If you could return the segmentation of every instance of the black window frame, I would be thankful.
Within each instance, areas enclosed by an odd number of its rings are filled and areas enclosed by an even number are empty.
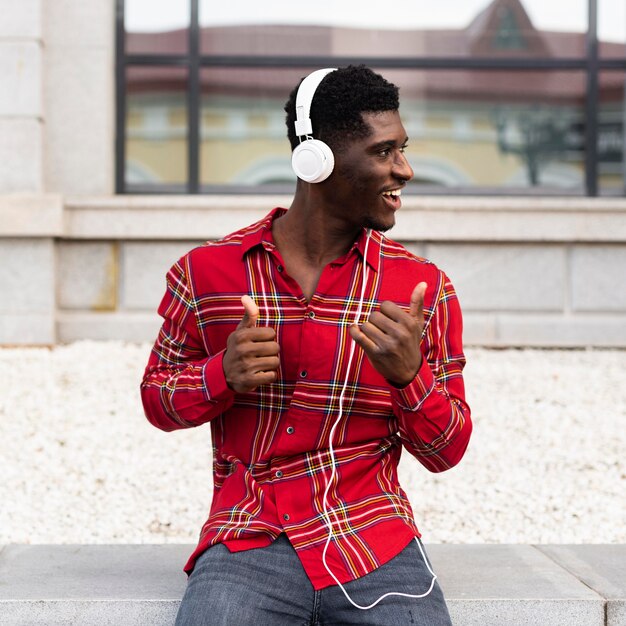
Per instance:
[[[292,187],[278,185],[258,187],[227,185],[201,186],[200,181],[200,70],[209,67],[250,68],[316,68],[360,63],[382,69],[446,70],[575,71],[585,73],[587,88],[585,107],[585,196],[598,197],[599,73],[606,70],[626,70],[626,58],[600,58],[597,28],[598,0],[588,0],[588,27],[586,35],[586,53],[584,57],[566,58],[507,58],[400,57],[272,56],[231,55],[201,55],[200,46],[199,0],[190,0],[189,44],[187,54],[127,54],[125,48],[125,0],[116,0],[116,68],[115,192],[119,194],[154,193],[212,194],[216,193],[243,194],[262,194],[292,191]],[[187,98],[187,183],[182,186],[165,186],[128,189],[125,178],[126,152],[126,69],[131,66],[158,66],[187,67],[188,75]],[[510,195],[512,191],[494,187],[429,187],[420,187],[422,193],[461,195]],[[513,192],[518,195],[570,195],[584,197],[580,194],[558,189],[534,189]],[[622,193],[626,196],[626,179]]]

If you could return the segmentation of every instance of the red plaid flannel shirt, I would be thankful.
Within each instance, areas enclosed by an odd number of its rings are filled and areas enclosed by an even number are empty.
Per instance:
[[[329,433],[337,415],[341,388],[347,375],[350,381],[344,397],[344,417],[333,438],[338,476],[329,493],[329,506],[338,524],[326,559],[341,583],[366,575],[398,554],[419,533],[407,497],[397,481],[397,466],[403,446],[433,473],[445,470],[461,461],[473,427],[464,397],[461,313],[454,290],[443,271],[377,232],[372,232],[366,261],[369,265],[361,323],[385,299],[408,310],[411,291],[418,282],[428,282],[424,311],[426,325],[421,344],[424,360],[414,380],[402,390],[389,385],[357,347],[350,371],[346,371],[351,340],[348,330],[355,317],[361,293],[365,230],[348,253],[325,267],[310,303],[305,300],[297,283],[288,275],[271,235],[271,221],[285,209],[275,209],[266,218],[221,240],[194,249],[173,265],[167,276],[167,290],[158,310],[164,321],[147,366],[141,388],[146,416],[156,426],[166,431],[209,423],[212,431],[214,490],[210,514],[201,531],[199,543],[184,569],[190,573],[198,556],[211,545],[222,542],[233,552],[268,545],[282,532],[287,534],[316,590],[335,583],[322,564],[322,551],[328,535],[322,498],[330,474]],[[278,381],[249,393],[236,394],[226,384],[222,363],[227,338],[244,315],[240,297],[249,293],[260,307],[259,324],[274,327],[281,350]]]

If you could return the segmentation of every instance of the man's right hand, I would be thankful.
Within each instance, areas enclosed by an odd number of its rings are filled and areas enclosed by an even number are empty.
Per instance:
[[[244,315],[234,332],[230,334],[227,340],[227,347],[223,359],[223,368],[228,386],[233,390],[240,393],[252,391],[261,385],[274,382],[277,378],[277,372],[280,363],[279,354],[279,345],[275,340],[276,334],[274,329],[267,327],[256,327],[259,311],[258,307],[250,296],[244,295],[241,299],[244,309]]]

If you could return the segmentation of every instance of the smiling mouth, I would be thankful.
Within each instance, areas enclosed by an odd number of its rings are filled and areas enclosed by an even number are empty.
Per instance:
[[[382,192],[383,197],[388,201],[397,209],[401,204],[400,195],[401,197],[401,189],[396,189],[394,190],[390,190]]]

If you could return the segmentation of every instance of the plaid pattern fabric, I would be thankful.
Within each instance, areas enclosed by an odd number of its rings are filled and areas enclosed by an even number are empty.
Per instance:
[[[201,531],[199,545],[184,568],[190,572],[199,553],[220,541],[233,551],[269,545],[282,531],[290,538],[315,589],[335,584],[322,565],[322,551],[328,535],[322,499],[330,473],[329,433],[338,413],[341,388],[347,376],[349,380],[343,402],[343,418],[333,437],[338,475],[327,496],[336,534],[326,556],[332,570],[342,583],[363,576],[396,556],[418,532],[407,497],[398,482],[396,469],[403,446],[433,473],[445,470],[460,462],[472,431],[470,412],[464,398],[461,312],[454,289],[443,272],[377,232],[372,232],[366,259],[369,266],[361,322],[384,300],[391,300],[408,311],[411,291],[420,280],[428,283],[424,313],[426,322],[421,344],[424,360],[414,380],[402,390],[389,385],[357,347],[350,371],[346,371],[351,341],[348,330],[358,309],[363,279],[364,231],[348,253],[324,268],[314,297],[307,303],[295,281],[287,274],[271,236],[271,222],[285,210],[276,208],[264,219],[223,239],[192,250],[169,269],[166,291],[158,310],[164,321],[147,366],[141,388],[143,404],[149,421],[165,431],[211,423],[213,447],[214,491],[209,517]],[[227,386],[221,364],[227,338],[244,315],[240,297],[247,292],[260,307],[259,324],[275,328],[282,355],[278,381],[249,393],[236,394]]]

